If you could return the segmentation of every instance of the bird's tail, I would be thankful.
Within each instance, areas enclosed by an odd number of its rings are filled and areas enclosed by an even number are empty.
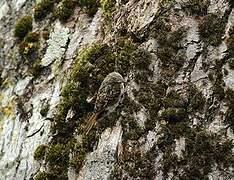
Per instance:
[[[96,122],[97,118],[99,114],[100,113],[95,113],[89,118],[84,131],[84,135],[87,135],[92,128],[93,126]]]

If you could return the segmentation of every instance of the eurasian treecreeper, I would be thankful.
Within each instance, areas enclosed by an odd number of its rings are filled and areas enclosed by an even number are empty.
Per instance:
[[[107,113],[107,114],[114,111],[117,106],[118,106],[124,91],[124,80],[122,76],[118,73],[116,72],[112,72],[108,74],[103,81],[98,91],[95,103],[94,111],[92,116],[90,117],[88,121],[85,129],[84,134],[88,134],[92,127],[95,123],[98,118],[99,115],[103,113]]]

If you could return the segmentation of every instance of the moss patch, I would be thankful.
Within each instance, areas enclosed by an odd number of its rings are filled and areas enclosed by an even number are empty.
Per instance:
[[[161,114],[161,118],[167,121],[172,122],[177,122],[182,121],[187,117],[187,113],[185,109],[181,108],[167,108],[169,109],[165,109]]]
[[[228,108],[225,114],[225,123],[227,123],[232,129],[234,132],[234,91],[230,89],[227,89],[226,91],[226,95],[225,100]]]
[[[35,177],[32,179],[37,180],[47,180],[47,176],[46,172],[43,172],[39,171]]]
[[[103,10],[104,14],[108,17],[110,17],[112,13],[115,9],[115,7],[116,1],[114,0],[101,0],[100,2],[102,10]]]
[[[169,172],[173,172],[174,176],[183,179],[194,177],[203,178],[207,178],[208,174],[212,171],[212,166],[213,168],[216,162],[221,171],[225,171],[225,169],[231,166],[234,160],[231,154],[231,150],[233,146],[232,141],[228,140],[221,140],[220,136],[210,134],[201,128],[191,128],[183,123],[179,127],[178,124],[170,125],[164,129],[164,135],[158,142],[158,146],[164,153],[162,164],[162,169],[166,178],[168,173]],[[182,136],[186,137],[186,143],[185,150],[183,153],[183,158],[178,158],[176,154],[173,154],[173,147],[175,143],[175,139]],[[183,127],[183,129],[180,128]]]
[[[224,33],[226,23],[227,19],[225,16],[222,18],[221,18],[214,14],[209,14],[203,18],[199,25],[199,29],[202,40],[206,43],[213,46],[217,46],[221,43],[222,39],[221,39]]]
[[[65,144],[57,143],[56,144],[52,144],[49,148],[47,153],[46,154],[46,159],[45,159],[48,164],[48,165],[49,171],[48,169],[47,175],[48,179],[67,179],[67,174],[69,159],[69,149]]]
[[[50,105],[48,104],[50,103],[48,103],[44,105],[40,111],[40,113],[44,118],[46,116],[49,110]]]
[[[29,70],[31,74],[32,74],[34,79],[38,78],[38,77],[41,73],[43,69],[43,67],[40,63],[40,59],[35,59],[37,60],[34,60],[30,69]]]
[[[100,6],[100,1],[98,0],[79,0],[79,5],[85,13],[86,13],[90,16],[92,16],[90,17],[94,16]]]
[[[134,69],[144,72],[150,72],[149,67],[151,60],[151,55],[143,50],[139,49],[130,41],[126,39],[121,39],[109,45],[105,44],[94,44],[81,52],[75,61],[69,81],[63,89],[61,95],[61,101],[59,105],[58,112],[54,118],[51,128],[51,133],[54,134],[52,143],[46,155],[46,161],[50,167],[47,173],[48,176],[59,178],[61,176],[66,178],[67,171],[69,164],[78,172],[82,166],[86,153],[93,151],[96,146],[101,133],[108,127],[112,127],[116,122],[117,119],[123,119],[122,124],[126,128],[125,133],[125,139],[137,139],[144,133],[144,129],[137,124],[133,118],[133,113],[139,111],[139,105],[125,97],[115,111],[97,120],[96,124],[86,136],[82,136],[81,142],[76,142],[73,138],[74,133],[79,134],[83,134],[88,120],[92,114],[95,104],[95,96],[103,80],[109,73],[114,71],[118,72],[125,77]],[[75,115],[72,119],[67,120],[66,117],[69,110],[73,111]],[[119,113],[123,111],[127,113],[126,118],[120,118],[120,116],[125,116]],[[70,149],[72,156],[69,161],[67,153]],[[134,108],[131,111],[128,107]],[[86,100],[91,98],[91,101]]]
[[[202,93],[202,92],[199,91],[195,86],[196,85],[190,85],[188,89],[188,105],[187,110],[190,112],[201,112],[204,108],[205,102],[205,98]]]
[[[230,59],[229,60],[228,64],[230,68],[230,69],[234,70],[234,58]]]
[[[36,21],[42,20],[44,18],[50,13],[53,11],[54,3],[54,1],[52,0],[41,0],[34,8],[34,17]]]
[[[192,1],[188,1],[184,3],[181,4],[182,8],[186,13],[190,15],[201,16],[207,15],[207,10],[209,6],[210,2],[209,0],[194,0]]]
[[[20,38],[18,39],[23,39],[27,34],[28,32],[32,30],[33,26],[32,28],[32,17],[30,16],[24,16],[22,17],[17,21],[15,26],[14,33],[15,37]]]
[[[161,74],[162,78],[169,82],[170,81],[176,76],[178,71],[182,68],[186,58],[186,55],[185,50],[181,43],[185,35],[186,31],[187,30],[182,27],[175,30],[172,30],[172,28],[169,17],[167,15],[163,15],[165,16],[162,16],[153,24],[151,32],[151,36],[152,36],[158,40],[159,47],[157,51],[157,55],[161,62],[160,67],[162,69]]]
[[[22,42],[19,45],[19,52],[23,61],[25,62],[26,61],[31,62],[35,59],[37,59],[38,55],[38,51],[40,44],[39,45],[40,34],[37,32],[29,32],[24,38]]]
[[[233,28],[231,29],[230,29],[229,33],[229,37],[227,41],[228,53],[228,58],[230,58],[229,63],[230,68],[233,68],[234,64],[233,66],[233,60],[232,60],[234,56],[234,28]]]
[[[74,10],[77,4],[77,1],[73,0],[63,0],[61,5],[56,8],[58,9],[55,9],[54,13],[55,17],[57,17],[60,21],[65,22],[74,12]]]
[[[45,145],[39,145],[36,149],[34,153],[34,159],[37,160],[42,160],[44,157],[46,152],[47,146]]]
[[[100,6],[100,4],[99,0],[63,0],[55,9],[53,13],[55,17],[59,19],[61,22],[65,22],[73,15],[75,8],[79,6],[83,12],[87,13],[90,17],[94,16]]]

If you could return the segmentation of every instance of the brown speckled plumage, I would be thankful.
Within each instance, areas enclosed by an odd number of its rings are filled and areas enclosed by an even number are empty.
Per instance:
[[[103,81],[98,91],[97,96],[95,103],[94,113],[89,119],[87,123],[87,125],[84,132],[87,134],[95,123],[99,114],[105,111],[110,112],[114,111],[114,109],[118,106],[122,93],[123,95],[124,85],[124,80],[122,76],[118,73],[117,72],[113,72],[109,74],[108,74],[104,80]]]

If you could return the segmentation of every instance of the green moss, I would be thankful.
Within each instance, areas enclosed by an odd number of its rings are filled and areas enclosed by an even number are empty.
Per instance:
[[[44,105],[40,111],[40,113],[44,118],[46,116],[48,112],[50,107],[49,103],[45,104],[47,105]]]
[[[37,59],[38,55],[38,51],[37,51],[39,48],[39,44],[37,43],[33,43],[29,42],[29,43],[24,41],[20,43],[19,48],[19,52],[21,56],[22,60],[22,61],[26,62],[29,61],[27,62],[31,62],[35,59]]]
[[[36,79],[40,74],[43,69],[43,67],[40,63],[40,59],[38,59],[34,60],[34,61],[31,68],[30,67],[30,72],[33,76],[34,79]]]
[[[38,32],[28,32],[28,33],[23,40],[19,45],[19,52],[21,56],[24,61],[29,61],[27,60],[31,61],[32,59],[36,59],[37,57],[37,52],[38,54],[37,50],[39,49],[39,39],[40,37]]]
[[[39,145],[36,149],[34,153],[34,159],[37,160],[42,160],[44,157],[46,152],[47,146],[45,145]]]
[[[79,78],[78,77],[78,75],[80,71],[84,71],[84,70],[86,63],[90,62],[92,64],[101,56],[104,49],[104,46],[99,44],[94,44],[90,47],[89,47],[83,51],[80,55],[76,60],[76,62],[74,66],[71,74],[72,78],[73,79]]]
[[[216,82],[213,87],[213,92],[214,96],[216,96],[219,100],[223,100],[225,96],[224,88],[223,87],[221,83],[217,82]]]
[[[157,38],[159,42],[160,44],[162,44],[161,42],[165,41],[166,37],[166,35],[164,35],[170,33],[172,28],[171,29],[171,24],[167,22],[169,22],[170,21],[169,16],[165,14],[166,15],[160,16],[159,16],[157,20],[152,26],[152,30],[151,30],[152,32],[151,33],[153,37],[157,37]]]
[[[155,36],[156,36],[158,40],[159,46],[157,54],[158,57],[161,61],[161,66],[162,70],[161,72],[161,76],[168,80],[171,80],[174,75],[176,75],[176,71],[177,73],[183,65],[186,58],[186,53],[182,46],[181,41],[184,37],[185,33],[185,29],[183,27],[178,29],[174,31],[171,31],[171,29],[169,25],[168,26],[169,22],[166,22],[162,21],[162,27],[159,27],[159,31],[158,32],[157,31]]]
[[[227,76],[229,73],[227,69],[225,68],[224,67],[223,72],[224,76]]]
[[[27,42],[38,42],[40,37],[40,36],[39,32],[28,32],[27,36],[24,38],[24,41]]]
[[[228,57],[232,59],[234,56],[234,28],[231,28],[229,31],[229,37],[227,40],[228,56]]]
[[[23,39],[27,34],[28,32],[32,30],[33,26],[32,28],[32,17],[30,16],[24,16],[20,18],[17,22],[15,26],[14,33],[15,37],[20,38],[18,39]]]
[[[87,152],[92,152],[95,145],[97,145],[98,140],[99,138],[98,134],[98,130],[96,126],[93,126],[89,133],[85,136],[83,138],[83,142],[82,146],[85,150]]]
[[[76,172],[79,172],[83,165],[83,163],[85,158],[85,154],[86,154],[85,150],[79,143],[77,144],[76,145],[76,146],[73,151],[73,154],[70,160],[69,164],[72,168],[76,170]]]
[[[169,92],[163,100],[163,105],[165,108],[174,107],[183,107],[184,105],[183,99],[181,97],[179,93],[173,90]]]
[[[189,106],[187,108],[189,112],[193,112],[202,111],[204,108],[205,102],[205,98],[202,93],[202,92],[199,91],[196,87],[197,86],[192,85],[190,87],[189,85],[188,92],[188,102]]]
[[[112,13],[115,9],[115,5],[116,1],[114,0],[101,0],[100,3],[101,3],[101,7],[103,11],[106,16],[111,16]]]
[[[50,146],[46,155],[46,160],[49,164],[50,166],[53,165],[59,165],[63,167],[65,166],[66,167],[69,161],[69,149],[66,147],[67,146],[59,143],[58,144],[54,144]]]
[[[178,165],[178,158],[176,154],[173,154],[171,150],[168,150],[164,153],[163,158],[163,159],[161,163],[163,168],[163,174],[164,172],[163,176],[165,177],[169,177],[168,176],[166,172],[170,172],[172,168],[173,169],[176,169]]]
[[[54,16],[60,20],[60,21],[65,22],[67,21],[74,12],[74,10],[77,4],[77,1],[75,0],[63,0],[61,5],[57,7],[59,8],[55,9],[54,14]]]
[[[64,166],[57,165],[55,166],[50,166],[48,169],[47,175],[47,179],[56,180],[68,180],[67,169],[68,168],[64,168],[67,166],[62,167]]]
[[[230,58],[228,64],[230,68],[231,69],[233,70],[234,68],[234,58],[231,59]]]
[[[39,171],[35,177],[32,179],[37,180],[47,180],[47,176],[46,172],[43,172]]]
[[[132,70],[136,68],[140,71],[150,73],[149,67],[151,60],[151,55],[143,50],[141,50],[134,46],[131,41],[121,38],[116,42],[102,45],[97,43],[89,47],[79,54],[74,63],[69,81],[64,87],[61,94],[61,101],[58,108],[58,113],[55,117],[51,127],[51,131],[54,135],[53,139],[53,143],[50,148],[53,153],[52,154],[49,150],[46,159],[50,168],[48,172],[48,176],[55,177],[57,178],[56,174],[62,174],[66,176],[67,169],[69,164],[78,172],[82,166],[86,153],[93,151],[96,146],[101,133],[108,127],[112,127],[116,122],[117,119],[121,119],[124,129],[124,135],[125,139],[138,140],[145,132],[144,128],[139,126],[133,116],[134,113],[140,110],[140,105],[130,100],[125,96],[123,100],[114,112],[106,115],[100,116],[88,134],[82,137],[82,143],[75,143],[74,148],[70,148],[65,145],[73,136],[75,132],[79,134],[83,134],[89,118],[93,113],[96,94],[104,78],[111,72],[115,71],[120,73],[124,77],[128,75]],[[67,159],[62,167],[61,161],[56,161],[58,155],[55,154],[54,146],[58,144],[62,145],[63,149],[70,149],[72,156],[68,164],[67,165]],[[66,117],[69,110],[74,111],[74,117],[66,121]],[[160,93],[160,88],[159,86],[156,93]],[[94,98],[91,101],[86,101],[92,97]],[[154,106],[158,105],[155,101]],[[150,93],[154,93],[152,89]],[[123,114],[119,112],[127,112]],[[64,154],[60,152],[56,154]]]
[[[63,180],[68,179],[67,174],[69,162],[69,151],[70,149],[68,144],[57,143],[57,144],[51,144],[46,154],[45,162],[46,161],[48,165],[47,175],[48,179],[54,179]]]
[[[231,150],[233,146],[232,144],[233,143],[228,140],[226,140],[222,143],[220,143],[220,138],[209,134],[203,131],[204,132],[197,132],[193,139],[193,137],[191,137],[191,141],[189,141],[186,145],[186,149],[187,153],[184,158],[192,158],[192,160],[190,164],[191,165],[186,168],[187,177],[195,176],[198,177],[206,177],[211,170],[214,164],[217,163],[220,168],[224,167],[223,171],[226,167],[230,167],[231,163],[233,163],[233,159],[227,163],[226,159],[229,159],[231,154]],[[225,149],[225,151],[222,150]]]
[[[91,15],[91,17],[95,15],[95,14],[98,10],[98,9],[100,6],[100,1],[98,0],[79,0],[78,5],[79,3],[79,5],[85,13],[87,13],[90,17]]]
[[[182,121],[187,117],[187,113],[185,109],[181,108],[177,109],[178,108],[167,108],[169,109],[165,109],[161,114],[161,118],[167,121],[172,122],[177,122]]]
[[[133,101],[133,100],[126,96],[125,96],[123,100],[122,104],[120,108],[124,113],[121,114],[121,123],[123,127],[123,139],[125,140],[129,139],[131,140],[135,140],[139,139],[144,132],[142,128],[142,127],[139,126],[135,118],[134,118],[133,114],[137,113],[140,109],[140,106]]]
[[[92,109],[93,106],[89,104],[86,100],[89,94],[88,89],[87,89],[84,87],[77,86],[77,84],[75,83],[68,83],[63,89],[61,94],[63,98],[62,101],[63,110],[68,111],[70,108],[75,109],[76,107],[76,112],[78,112],[82,114],[88,112]]]
[[[234,107],[234,91],[232,89],[228,88],[225,93],[226,95],[225,96],[225,100],[228,106],[230,107]]]
[[[187,14],[192,15],[197,15],[202,16],[207,15],[207,10],[209,6],[210,3],[209,0],[195,0],[191,1],[188,1],[184,3],[181,4],[182,8]]]
[[[214,73],[213,72],[209,72],[208,75],[208,77],[210,81],[214,81]]]
[[[69,19],[74,12],[75,9],[77,5],[81,8],[82,11],[86,13],[90,16],[92,17],[97,11],[100,6],[100,4],[99,0],[63,0],[61,4],[54,10],[54,15],[57,19],[58,17],[60,21],[65,22]]]
[[[139,90],[139,91],[134,92],[134,95],[139,103],[143,105],[148,111],[149,113],[149,117],[145,122],[145,130],[152,130],[155,126],[158,112],[162,106],[162,99],[165,95],[166,93],[167,85],[162,82],[158,81],[160,82],[153,84],[151,82],[143,83],[143,85]]]
[[[46,30],[46,29],[42,31],[42,35],[43,39],[48,40],[49,38],[49,34],[50,36],[49,30]]]
[[[44,18],[50,13],[53,11],[54,3],[54,1],[52,0],[41,0],[39,3],[38,2],[34,8],[34,17],[36,21],[42,20]]]
[[[151,64],[151,60],[152,58],[149,52],[146,51],[142,49],[137,49],[131,54],[132,58],[132,63],[135,69],[136,68],[138,70],[145,70],[149,71],[149,65]]]
[[[234,91],[230,89],[227,89],[226,92],[226,96],[225,98],[226,104],[228,108],[225,113],[225,124],[226,122],[229,126],[230,124],[232,129],[234,132],[234,125],[233,127],[234,123]]]
[[[187,124],[183,122],[184,123],[168,124],[161,133],[164,135],[159,139],[157,143],[159,148],[164,154],[161,162],[162,166],[162,170],[165,178],[166,176],[167,178],[168,172],[172,172],[175,178],[182,179],[190,179],[191,177],[195,177],[201,179],[206,179],[208,175],[212,170],[213,167],[217,164],[220,169],[219,170],[223,172],[232,166],[233,160],[231,153],[233,146],[232,141],[224,139],[216,135],[210,134],[201,128],[190,128]],[[185,150],[182,155],[182,158],[178,159],[176,155],[172,152],[175,144],[175,139],[181,137],[185,137],[186,141]],[[178,173],[178,169],[181,173]]]
[[[122,156],[121,161],[116,164],[115,168],[111,175],[111,179],[122,179],[126,174],[129,178],[134,179],[154,179],[155,177],[155,169],[154,164],[155,166],[153,159],[158,156],[157,155],[155,150],[153,153],[153,149],[151,152],[144,154],[140,151],[138,145],[135,140],[135,142],[130,145],[130,147],[128,143],[123,142],[123,152],[124,152]]]
[[[224,34],[225,26],[226,19],[225,18],[221,18],[214,14],[207,14],[209,15],[205,16],[199,25],[199,29],[202,40],[206,43],[210,45],[215,46],[219,45],[221,43],[223,34]]]
[[[129,71],[132,67],[133,57],[134,55],[133,54],[136,50],[137,49],[130,40],[124,38],[120,38],[114,45],[111,49],[112,58],[114,58],[114,62],[116,67],[116,71],[125,76],[129,73]],[[136,55],[134,56],[136,57],[138,56]],[[139,57],[138,58],[139,60]]]
[[[151,54],[142,49],[139,49],[130,42],[130,41],[122,39],[117,44],[112,51],[113,55],[112,54],[112,58],[114,58],[114,62],[116,67],[115,69],[124,76],[128,74],[130,69],[137,69],[134,74],[135,74],[135,81],[140,84],[141,83],[147,82],[149,77],[152,76],[152,72],[149,68],[151,61]]]

